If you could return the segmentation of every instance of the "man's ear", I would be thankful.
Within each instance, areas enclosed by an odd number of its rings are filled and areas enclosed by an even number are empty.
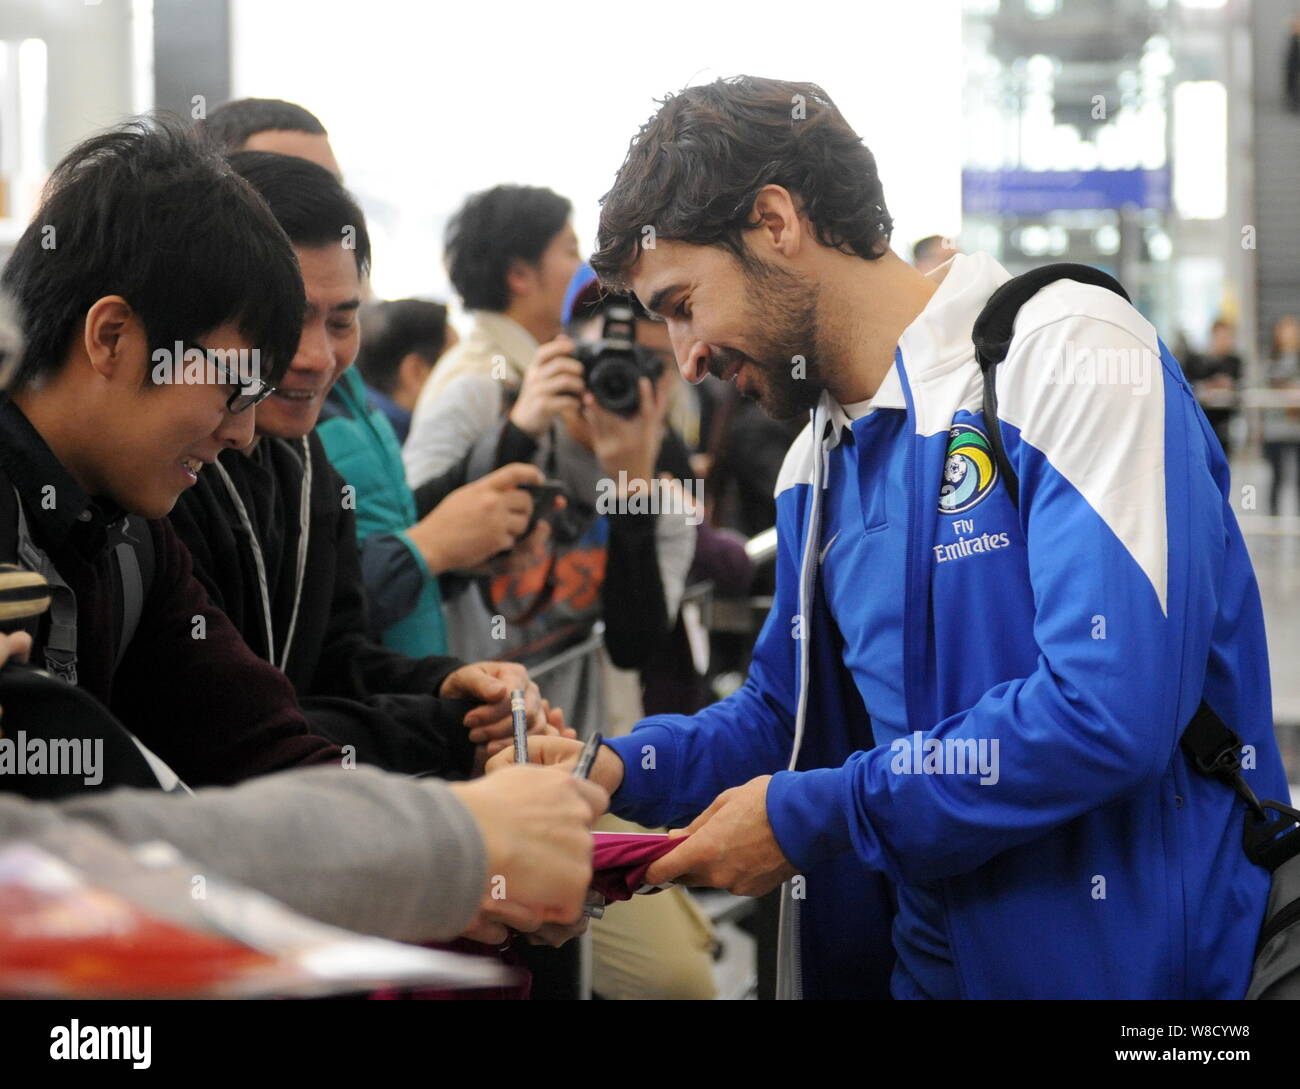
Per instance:
[[[414,396],[418,395],[432,370],[431,364],[417,352],[409,352],[402,358],[398,368],[398,388],[406,391]]]
[[[511,259],[506,275],[506,285],[510,298],[526,297],[532,293],[537,283],[538,277],[538,270],[531,264],[519,258]]]
[[[782,186],[770,184],[763,187],[756,196],[750,222],[755,224],[759,233],[757,241],[762,248],[770,248],[788,259],[792,259],[798,254],[805,237],[804,223],[801,217],[801,209],[790,192]]]
[[[119,295],[101,297],[88,310],[84,321],[83,346],[92,369],[103,378],[113,378],[125,367],[131,367],[132,348],[138,341],[142,332],[139,321],[129,303]]]

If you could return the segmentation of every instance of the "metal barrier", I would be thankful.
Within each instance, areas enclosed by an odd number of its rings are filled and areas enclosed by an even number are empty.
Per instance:
[[[597,655],[604,646],[605,623],[598,619],[587,636],[528,669],[532,679],[539,682],[555,671],[577,661]],[[702,890],[698,896],[694,890],[687,890],[699,900],[700,906],[716,925],[731,923],[754,910],[754,901],[718,890]],[[715,620],[715,602],[712,582],[703,581],[686,587],[679,605],[679,611],[690,606],[698,606],[701,622],[707,631],[712,631]],[[582,999],[590,999],[592,992],[592,958],[591,934],[589,929],[580,939],[577,990]],[[756,565],[774,558],[776,550],[776,530],[772,528],[747,541],[746,550]],[[752,620],[754,599],[750,599],[743,608]],[[719,995],[725,998],[739,995]]]

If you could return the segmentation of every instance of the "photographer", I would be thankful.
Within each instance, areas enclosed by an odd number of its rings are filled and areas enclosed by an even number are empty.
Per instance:
[[[660,484],[656,474],[663,440],[668,386],[676,377],[663,369],[655,381],[640,376],[636,412],[626,416],[602,406],[585,386],[576,343],[564,335],[540,347],[507,417],[481,437],[469,456],[469,475],[483,474],[526,456],[565,488],[566,507],[542,513],[552,521],[550,547],[529,566],[485,580],[447,579],[447,606],[454,652],[476,658],[507,657],[535,664],[586,638],[597,620],[603,621],[608,663],[620,669],[637,669],[659,648],[672,629],[694,552],[696,530],[679,504],[665,504],[658,514],[630,499]],[[582,735],[604,726],[607,667],[602,655],[581,657],[547,674],[547,691]],[[453,383],[445,393],[446,409],[454,413],[463,383]]]

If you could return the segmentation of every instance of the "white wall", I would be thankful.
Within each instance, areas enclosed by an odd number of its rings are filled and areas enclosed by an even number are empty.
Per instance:
[[[877,157],[895,227],[895,247],[906,256],[913,240],[929,233],[956,233],[960,225],[961,38],[959,0],[922,0],[898,6],[873,0],[852,5],[818,0],[717,5],[676,0],[628,5],[498,2],[427,8],[406,0],[234,0],[232,7],[232,93],[287,98],[312,109],[328,128],[349,185],[363,201],[375,239],[374,287],[381,297],[449,294],[439,248],[443,223],[467,193],[502,182],[547,185],[571,199],[584,252],[594,241],[599,196],[608,189],[632,135],[655,109],[653,98],[686,85],[740,72],[818,82],[828,91]]]

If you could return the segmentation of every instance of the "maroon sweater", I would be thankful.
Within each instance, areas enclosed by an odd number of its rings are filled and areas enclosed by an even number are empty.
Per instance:
[[[0,512],[0,562],[16,562],[16,501],[21,500],[34,543],[45,552],[75,595],[77,603],[77,684],[110,708],[131,731],[192,786],[223,784],[297,765],[338,761],[342,755],[335,745],[311,733],[286,676],[256,656],[192,574],[190,555],[166,520],[146,522],[154,542],[154,573],[137,629],[115,669],[114,654],[120,620],[109,539],[123,512],[104,501],[87,497],[19,409],[7,398],[0,399]],[[49,616],[37,626],[32,662],[40,665]]]

